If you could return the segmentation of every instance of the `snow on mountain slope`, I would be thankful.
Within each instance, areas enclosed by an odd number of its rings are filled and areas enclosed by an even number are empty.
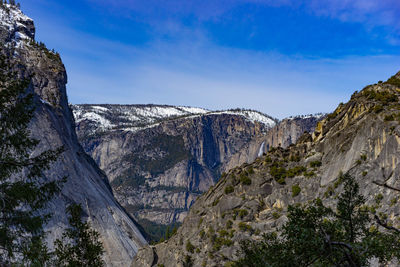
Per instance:
[[[226,114],[242,116],[254,123],[257,122],[263,124],[269,128],[275,126],[277,120],[262,113],[256,111],[239,109],[222,111],[210,111],[202,108],[178,106],[158,105],[86,105],[71,105],[77,125],[83,121],[91,125],[92,133],[98,132],[102,132],[110,130],[118,130],[137,131],[156,126],[161,122],[167,120],[181,118],[190,118],[207,115],[219,115]]]
[[[257,111],[251,110],[238,109],[234,110],[231,110],[215,112],[207,113],[210,114],[226,114],[237,115],[242,116],[246,118],[250,121],[254,123],[257,122],[261,123],[271,128],[275,126],[277,121],[277,120],[269,116]]]
[[[23,14],[21,10],[15,6],[7,4],[1,4],[3,8],[0,8],[0,26],[4,29],[3,33],[7,33],[8,36],[1,36],[5,41],[5,45],[10,48],[13,47],[17,48],[21,48],[24,44],[28,44],[30,40],[34,40],[35,30],[33,20],[24,14]]]

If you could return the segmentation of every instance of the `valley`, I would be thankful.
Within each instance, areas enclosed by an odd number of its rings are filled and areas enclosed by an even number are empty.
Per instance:
[[[298,137],[306,131],[312,131],[321,115],[286,119],[281,122],[257,111],[245,110],[210,111],[198,108],[149,105],[73,105],[77,134],[80,141],[85,150],[106,173],[117,199],[124,207],[144,228],[150,235],[153,241],[157,241],[164,237],[167,228],[171,230],[182,222],[194,200],[216,183],[222,173],[242,163],[249,163],[273,146],[281,146],[286,147],[296,141]]]

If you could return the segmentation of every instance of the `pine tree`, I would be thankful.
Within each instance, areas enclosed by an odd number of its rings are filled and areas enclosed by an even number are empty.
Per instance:
[[[376,258],[383,265],[393,258],[400,256],[398,248],[400,244],[399,233],[383,227],[377,222],[364,204],[366,200],[359,193],[359,188],[353,177],[345,175],[341,178],[344,182],[344,192],[338,196],[338,202],[335,210],[325,206],[320,199],[316,199],[313,203],[305,206],[288,206],[288,220],[279,232],[270,233],[265,235],[262,241],[257,242],[247,241],[242,243],[242,258],[232,266],[250,267],[283,266],[348,266],[353,267],[368,266],[371,259]]]
[[[4,53],[0,53],[0,266],[18,263],[23,265],[42,266],[49,258],[46,246],[43,242],[44,233],[43,228],[44,223],[50,218],[50,214],[40,215],[40,211],[60,188],[61,181],[46,182],[43,178],[43,171],[49,168],[51,163],[55,161],[63,149],[48,150],[32,157],[32,152],[40,142],[30,137],[28,125],[32,118],[35,108],[32,94],[27,94],[26,90],[30,83],[29,79],[19,79],[17,73],[12,71],[13,65]]]
[[[77,204],[72,204],[67,209],[67,211],[70,215],[69,222],[71,227],[66,230],[61,239],[55,240],[55,246],[56,266],[65,267],[84,267],[89,266],[93,267],[104,266],[102,256],[104,252],[102,244],[99,240],[99,233],[89,227],[91,226],[86,222],[82,222],[81,218],[82,214],[82,206]]]

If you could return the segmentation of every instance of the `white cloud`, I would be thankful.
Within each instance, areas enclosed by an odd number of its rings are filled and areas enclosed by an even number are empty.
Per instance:
[[[92,63],[83,63],[76,59],[68,63],[70,67],[69,73],[70,79],[69,94],[73,103],[150,103],[197,106],[212,109],[221,109],[241,107],[257,109],[276,117],[282,118],[291,115],[332,111],[339,102],[347,101],[353,91],[362,89],[365,85],[385,79],[400,69],[400,58],[392,56],[360,57],[350,57],[338,60],[293,58],[277,54],[256,52],[215,46],[209,43],[197,43],[196,47],[190,41],[172,44],[155,43],[143,49],[124,47],[124,58],[119,55],[104,57],[101,65],[91,68]],[[121,46],[117,43],[107,42],[107,49],[116,50]],[[95,49],[101,58],[104,51]]]
[[[331,111],[339,102],[346,101],[353,91],[362,89],[367,84],[386,79],[392,74],[400,70],[400,57],[391,55],[383,56],[356,56],[333,60],[320,58],[312,59],[290,57],[274,53],[264,53],[218,46],[209,41],[205,33],[197,30],[193,31],[171,20],[170,31],[184,31],[185,38],[166,42],[156,38],[145,46],[133,46],[83,33],[49,19],[38,26],[39,33],[50,48],[54,47],[60,52],[66,65],[69,79],[68,92],[71,103],[151,103],[187,105],[216,109],[243,107],[256,109],[280,118],[291,115]],[[362,14],[373,12],[373,6],[358,6],[344,1],[343,4],[355,6],[354,10]],[[333,16],[339,16],[344,8],[341,4],[327,6]],[[320,12],[317,6],[309,12]],[[266,2],[259,0],[251,0],[255,2]],[[284,5],[289,2],[279,2]]]

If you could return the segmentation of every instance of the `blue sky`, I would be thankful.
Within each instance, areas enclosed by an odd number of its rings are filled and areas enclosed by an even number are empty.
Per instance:
[[[258,110],[279,118],[292,115],[331,111],[341,102],[347,101],[353,92],[379,80],[385,80],[400,69],[400,2],[396,0],[296,0],[156,0],[20,0],[23,12],[34,19],[37,29],[37,39],[60,52],[68,73],[68,96],[71,103],[165,104],[194,106],[212,109],[249,108]]]

